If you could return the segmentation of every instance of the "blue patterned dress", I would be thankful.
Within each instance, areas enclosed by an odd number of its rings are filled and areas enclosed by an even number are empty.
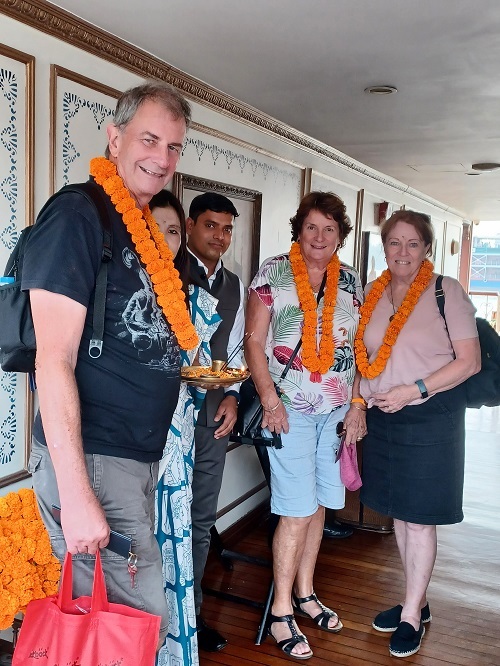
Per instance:
[[[197,415],[204,396],[204,391],[181,383],[180,394],[169,431],[160,469],[156,500],[156,535],[162,554],[164,587],[169,609],[169,630],[165,642],[157,655],[157,666],[199,666],[193,588],[192,535],[191,514],[192,489],[191,487],[194,461],[194,431]],[[199,363],[203,365],[211,365],[210,340],[221,320],[216,311],[217,300],[202,288],[190,285],[190,301],[192,318],[201,344],[199,348]],[[182,351],[182,365],[191,365],[198,349],[187,352]]]

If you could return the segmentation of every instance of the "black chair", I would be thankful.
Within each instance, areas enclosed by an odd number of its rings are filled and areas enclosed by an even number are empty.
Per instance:
[[[274,593],[274,582],[272,578],[265,601],[261,602],[210,588],[203,588],[204,593],[210,596],[260,609],[262,609],[262,614],[255,641],[255,645],[260,645],[265,631]],[[272,561],[247,555],[243,553],[227,549],[215,526],[211,530],[211,543],[218,554],[225,569],[229,571],[233,570],[233,561],[240,561],[266,567],[272,567]],[[256,451],[267,483],[270,489],[270,467],[267,446],[255,446]],[[268,544],[271,549],[275,529],[279,521],[279,516],[270,513],[268,537]]]

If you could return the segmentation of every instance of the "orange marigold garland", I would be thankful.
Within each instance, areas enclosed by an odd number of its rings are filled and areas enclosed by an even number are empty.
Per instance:
[[[0,630],[10,628],[17,612],[24,612],[30,600],[39,599],[56,594],[60,575],[60,564],[52,554],[49,536],[40,517],[34,493],[31,489],[21,489],[16,493],[12,492],[0,498]]]
[[[340,261],[336,253],[334,253],[327,267],[327,275],[322,316],[322,332],[319,347],[319,355],[317,349],[316,338],[318,322],[317,311],[318,305],[310,284],[307,268],[298,243],[293,243],[289,254],[293,275],[299,299],[300,307],[304,315],[302,334],[302,349],[301,356],[303,365],[311,372],[326,373],[332,365],[334,360],[335,348],[333,334],[333,319],[337,296],[338,284],[340,272]]]
[[[105,158],[101,157],[90,160],[90,173],[110,198],[131,236],[137,252],[151,279],[158,302],[182,349],[192,349],[198,344],[198,338],[185,303],[185,299],[181,281],[173,263],[173,256],[147,204],[141,212],[125,186],[114,164]]]
[[[355,340],[355,351],[357,367],[363,377],[369,379],[377,377],[384,369],[391,354],[392,349],[402,329],[416,305],[421,295],[429,285],[433,275],[433,264],[428,260],[424,260],[415,279],[408,290],[404,299],[387,328],[382,344],[374,361],[370,364],[368,360],[368,355],[363,339],[366,327],[370,320],[376,306],[383,294],[392,277],[390,272],[387,268],[379,278],[375,280],[360,310],[360,320]]]

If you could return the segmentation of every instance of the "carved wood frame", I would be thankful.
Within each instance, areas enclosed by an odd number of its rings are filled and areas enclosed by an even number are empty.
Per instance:
[[[173,193],[183,202],[185,189],[194,190],[201,193],[210,191],[232,198],[253,202],[252,218],[251,223],[251,246],[249,250],[249,263],[252,278],[258,270],[260,258],[260,241],[262,198],[262,193],[257,191],[203,178],[181,173],[175,173],[173,180]]]
[[[56,143],[57,139],[57,85],[58,79],[63,78],[74,82],[103,94],[117,99],[121,95],[121,91],[112,88],[70,70],[68,70],[56,64],[52,64],[50,68],[50,156],[49,154],[50,193],[53,194],[56,188],[56,153],[57,147]]]
[[[25,200],[26,226],[33,224],[34,218],[34,128],[35,106],[34,88],[35,78],[35,57],[31,55],[0,44],[0,55],[25,64],[25,92],[26,98],[25,121],[25,151],[24,158]],[[34,410],[34,401],[27,375],[23,379],[25,383],[25,403],[23,457],[23,466],[20,470],[11,473],[0,478],[0,488],[13,484],[30,476],[27,467],[31,446],[32,429]]]

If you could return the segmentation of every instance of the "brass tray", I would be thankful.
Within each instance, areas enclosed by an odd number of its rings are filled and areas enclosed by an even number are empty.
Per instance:
[[[221,377],[218,371],[214,371],[210,366],[186,366],[181,368],[181,380],[189,385],[200,386],[208,389],[213,388],[226,387],[236,383],[242,382],[250,376],[250,372],[246,369],[236,368],[227,368]]]

